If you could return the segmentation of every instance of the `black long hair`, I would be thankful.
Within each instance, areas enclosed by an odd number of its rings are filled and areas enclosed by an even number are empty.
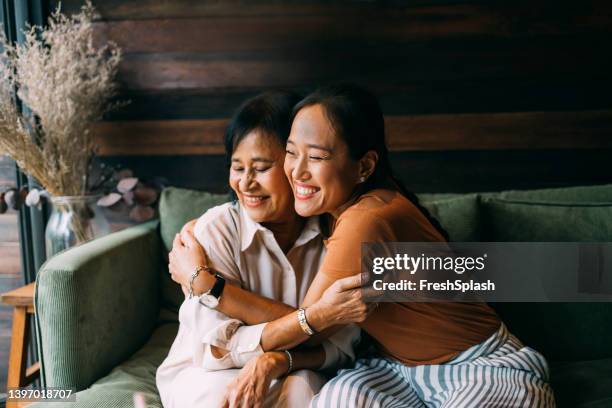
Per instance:
[[[259,94],[243,102],[235,112],[227,125],[224,140],[226,163],[227,168],[231,167],[231,158],[237,146],[250,132],[257,130],[277,140],[284,149],[291,129],[292,109],[301,98],[298,94],[287,91],[267,91]],[[231,196],[236,199],[235,193],[230,189]]]
[[[374,171],[364,183],[360,184],[358,193],[362,194],[368,191],[378,188],[389,188],[397,190],[412,202],[448,242],[449,236],[436,218],[432,216],[426,208],[421,205],[417,196],[406,188],[393,174],[389,158],[389,153],[385,141],[385,130],[384,117],[376,97],[365,89],[354,84],[340,83],[321,87],[306,97],[293,108],[293,118],[303,108],[315,105],[321,105],[335,132],[346,142],[351,158],[355,160],[361,159],[368,151],[373,150],[378,154],[378,161]]]

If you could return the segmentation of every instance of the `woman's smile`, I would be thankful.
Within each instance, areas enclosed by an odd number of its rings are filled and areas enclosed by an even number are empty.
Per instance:
[[[308,200],[314,197],[320,190],[317,186],[308,185],[297,182],[294,181],[295,198],[301,200]]]
[[[257,207],[263,204],[265,200],[269,198],[268,196],[254,195],[246,194],[242,193],[243,200],[242,200],[244,204],[245,205],[249,207]]]

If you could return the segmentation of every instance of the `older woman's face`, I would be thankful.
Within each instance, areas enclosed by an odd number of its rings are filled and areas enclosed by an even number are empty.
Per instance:
[[[304,217],[326,213],[333,213],[349,200],[359,180],[359,163],[350,157],[347,144],[337,136],[323,109],[320,105],[313,105],[300,110],[294,119],[286,150],[284,169],[293,191],[295,200],[295,209],[298,214]]]
[[[291,188],[283,171],[283,164],[285,156],[284,146],[279,143],[277,139],[255,130],[246,135],[240,142],[233,152],[232,156],[229,180],[230,187],[234,190],[241,204],[245,209],[250,218],[259,223],[274,222],[284,222],[292,220],[295,216]]]

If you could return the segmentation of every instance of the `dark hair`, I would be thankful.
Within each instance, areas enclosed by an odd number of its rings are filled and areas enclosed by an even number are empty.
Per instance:
[[[240,107],[236,110],[227,126],[224,141],[227,165],[231,165],[231,158],[235,149],[245,136],[255,130],[261,131],[265,134],[278,140],[279,144],[284,147],[288,138],[291,129],[292,109],[300,99],[299,95],[292,92],[284,91],[269,91],[257,95],[243,102]]]
[[[385,130],[384,117],[376,97],[371,93],[363,88],[353,84],[343,83],[321,87],[309,95],[297,104],[293,110],[293,117],[303,108],[314,105],[321,105],[327,117],[335,131],[347,144],[350,156],[355,160],[361,159],[368,151],[373,150],[378,154],[378,160],[375,170],[365,182],[358,186],[361,194],[376,188],[391,188],[397,190],[414,204],[425,216],[434,227],[448,240],[448,234],[440,224],[419,201],[416,195],[410,191],[398,180],[394,177],[390,163],[388,149],[385,142]]]
[[[252,131],[259,130],[268,136],[276,139],[281,146],[285,146],[291,129],[292,109],[301,98],[298,94],[287,91],[267,91],[259,94],[243,102],[234,113],[227,126],[224,139],[226,162],[227,167],[231,166],[231,159],[235,149],[244,138]],[[233,200],[238,200],[235,193],[230,187],[229,194]]]

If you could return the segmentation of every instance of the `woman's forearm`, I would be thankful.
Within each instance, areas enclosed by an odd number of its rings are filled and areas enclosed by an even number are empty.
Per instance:
[[[311,337],[303,331],[298,321],[297,312],[293,312],[279,319],[269,322],[265,327],[262,333],[261,342],[261,346],[264,351],[281,350],[290,349],[302,344],[310,346],[318,345],[324,340],[328,338],[343,326],[333,326],[330,319],[325,310],[314,304],[306,309],[306,316],[308,323],[317,333]]]
[[[290,350],[293,362],[293,371],[304,369],[309,369],[316,370],[323,366],[326,357],[325,352],[322,346],[317,346],[310,348],[302,348],[295,350]]]
[[[283,303],[253,293],[231,284],[227,283],[222,294],[217,310],[226,315],[244,322],[248,325],[256,325],[262,323],[269,322],[265,327],[262,334],[261,344],[263,351],[283,350],[292,348],[300,344],[305,343],[311,347],[319,344],[338,330],[340,326],[330,329],[328,324],[329,320],[323,310],[314,305],[306,309],[307,319],[312,328],[318,332],[314,336],[309,336],[303,332],[298,322],[296,311],[297,309]],[[204,293],[201,288],[197,290],[194,284],[194,294]]]
[[[228,316],[239,320],[249,325],[254,325],[275,320],[280,318],[296,310],[296,309],[281,302],[258,295],[227,282],[221,296],[217,310]],[[199,295],[207,292],[213,285],[216,279],[211,275],[202,272],[193,283],[194,294]]]

